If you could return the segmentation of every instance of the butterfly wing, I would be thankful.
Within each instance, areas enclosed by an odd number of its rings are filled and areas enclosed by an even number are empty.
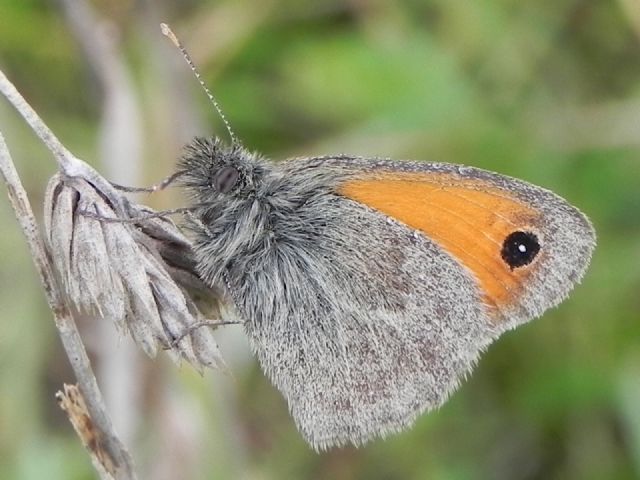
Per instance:
[[[341,170],[342,174],[335,187],[338,194],[400,222],[431,239],[474,277],[481,291],[482,300],[494,324],[504,330],[534,318],[564,299],[582,277],[590,261],[595,244],[595,232],[589,220],[576,208],[550,191],[513,178],[475,168],[449,164],[404,162],[345,157],[327,157],[307,160],[321,169]],[[512,250],[524,247],[524,252]]]
[[[421,413],[442,404],[470,370],[483,349],[504,331],[537,316],[564,298],[586,269],[595,241],[592,227],[581,213],[547,190],[476,169],[443,164],[424,164],[338,157],[292,161],[282,166],[283,183],[278,189],[288,203],[278,205],[270,228],[284,234],[237,286],[240,307],[248,319],[246,331],[263,369],[287,399],[292,415],[304,436],[317,449],[346,443],[361,444],[372,438],[403,429]],[[527,264],[512,266],[532,252],[531,236],[505,250],[505,243],[513,232],[532,233],[539,249]]]

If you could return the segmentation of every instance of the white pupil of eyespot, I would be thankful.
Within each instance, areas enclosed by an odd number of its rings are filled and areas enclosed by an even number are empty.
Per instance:
[[[522,253],[526,253],[527,249],[525,245],[521,244],[519,245],[518,246],[518,250]]]

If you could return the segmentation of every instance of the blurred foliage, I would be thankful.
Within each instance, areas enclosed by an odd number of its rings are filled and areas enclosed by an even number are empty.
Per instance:
[[[92,4],[116,31],[142,101],[147,129],[164,119],[172,130],[182,125],[172,114],[170,98],[158,95],[155,83],[164,81],[148,52],[153,44],[167,41],[157,32],[158,21],[169,21],[189,48],[243,142],[273,158],[340,152],[464,163],[518,177],[552,189],[586,212],[595,224],[600,241],[589,273],[567,302],[532,323],[504,336],[488,350],[472,377],[441,410],[423,416],[411,430],[360,449],[346,448],[319,455],[309,450],[295,430],[283,401],[252,362],[234,367],[230,415],[214,407],[218,378],[211,380],[165,365],[152,379],[189,400],[205,433],[199,442],[204,454],[192,478],[588,479],[640,479],[640,95],[640,4],[632,0],[568,0],[467,2],[462,0],[238,1],[96,1]],[[0,203],[0,326],[0,471],[5,479],[92,479],[90,463],[66,421],[54,405],[53,394],[63,382],[72,380],[23,242],[6,200]],[[96,161],[102,91],[56,2],[40,0],[5,0],[0,3],[0,66],[70,149],[90,161]],[[51,159],[2,99],[0,103],[0,123],[35,206],[40,205],[45,182],[54,169]],[[146,180],[155,181],[169,173],[178,149],[165,151],[162,134],[145,135]],[[224,130],[183,65],[196,116],[202,120],[201,134]],[[142,427],[136,457],[142,466],[154,462],[153,441]],[[231,422],[233,441],[221,425]]]

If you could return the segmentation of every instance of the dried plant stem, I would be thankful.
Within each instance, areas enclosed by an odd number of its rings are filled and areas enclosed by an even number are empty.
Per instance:
[[[2,71],[0,71],[0,91],[14,106],[27,122],[40,139],[47,145],[54,154],[62,171],[67,172],[73,170],[75,157],[66,149],[39,117],[14,86],[6,77]]]
[[[7,78],[0,69],[0,91],[16,109],[20,115],[24,118],[32,129],[54,155],[58,164],[60,171],[68,177],[80,177],[89,181],[101,190],[113,192],[112,198],[119,198],[112,185],[103,178],[97,171],[87,164],[73,155],[57,138]],[[124,206],[120,203],[114,206],[121,212],[124,212]]]
[[[7,186],[9,198],[17,219],[23,231],[45,291],[46,298],[53,313],[56,327],[86,403],[91,419],[104,440],[104,450],[110,458],[113,468],[109,470],[105,464],[105,469],[110,475],[104,478],[104,472],[99,472],[103,478],[128,479],[135,479],[131,457],[115,433],[103,401],[84,346],[69,309],[58,286],[43,243],[42,238],[31,207],[3,137],[0,132],[0,171]],[[18,94],[19,99],[10,99],[14,104],[22,102],[28,109],[24,110],[33,114],[32,121],[21,111],[35,130],[44,134],[48,145],[58,142],[48,129]],[[60,154],[66,158],[72,158],[71,154],[60,144],[61,150],[56,150],[56,155]],[[5,80],[4,75],[0,72],[1,78]]]

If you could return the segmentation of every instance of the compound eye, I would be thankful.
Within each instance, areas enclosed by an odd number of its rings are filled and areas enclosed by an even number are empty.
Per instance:
[[[502,258],[512,270],[526,265],[532,262],[540,251],[540,244],[536,235],[530,232],[516,231],[507,236],[503,243],[501,254]]]
[[[225,166],[216,173],[214,181],[214,185],[215,189],[221,193],[225,194],[230,192],[237,183],[240,175],[238,170],[234,167],[230,166]]]

